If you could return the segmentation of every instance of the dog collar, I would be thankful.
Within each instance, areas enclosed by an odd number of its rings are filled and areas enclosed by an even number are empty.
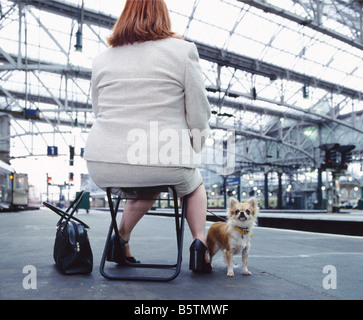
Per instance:
[[[250,230],[248,229],[250,228],[243,228],[235,227],[236,230],[243,235],[248,234]]]

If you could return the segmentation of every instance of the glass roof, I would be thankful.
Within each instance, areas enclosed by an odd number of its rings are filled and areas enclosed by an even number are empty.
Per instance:
[[[235,129],[239,138],[246,137],[255,143],[276,143],[280,145],[276,149],[286,148],[285,154],[296,152],[296,158],[305,157],[319,147],[319,143],[326,143],[363,133],[360,123],[363,106],[363,39],[359,26],[359,5],[350,1],[320,1],[320,7],[314,1],[302,0],[283,0],[250,1],[228,0],[166,0],[171,16],[174,31],[191,41],[196,42],[202,57],[201,61],[207,90],[213,112],[211,126],[216,130]],[[83,44],[81,57],[74,52],[75,35],[79,27],[82,0],[52,1],[1,0],[0,41],[0,108],[10,113],[31,107],[40,109],[43,122],[37,126],[49,126],[38,131],[64,131],[63,140],[67,141],[69,129],[75,118],[82,126],[84,140],[94,119],[90,112],[90,69],[93,58],[106,47],[105,39],[110,33],[111,25],[122,11],[125,1],[117,0],[84,0],[84,8],[87,12],[82,28]],[[251,148],[246,154],[246,147],[241,144],[239,152],[242,158],[254,159],[260,163],[266,161],[266,151],[253,154],[253,150],[262,148]],[[14,158],[24,153],[23,144],[15,139],[15,135],[20,132],[29,132],[22,120],[14,117],[19,128],[12,132],[14,144],[20,144],[23,151],[13,151]],[[50,3],[62,3],[74,9],[72,17],[67,11],[50,9]],[[316,136],[320,126],[336,133],[332,135],[321,133],[325,141],[313,139],[312,131]],[[28,4],[23,11],[20,42],[19,47],[19,2]],[[88,20],[92,12],[110,22],[110,27],[101,22]],[[207,52],[216,52],[224,64],[218,64]],[[225,57],[227,53],[241,65],[235,66]],[[53,137],[43,134],[43,141],[50,145]],[[358,140],[356,150],[363,150]],[[277,79],[270,79],[269,74],[275,74]],[[18,57],[19,51],[23,58],[20,63]],[[42,153],[36,149],[33,154]],[[339,134],[340,130],[349,134]]]

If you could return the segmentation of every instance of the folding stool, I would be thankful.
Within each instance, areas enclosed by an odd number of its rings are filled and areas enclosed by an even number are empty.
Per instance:
[[[174,186],[157,186],[155,187],[129,188],[120,188],[128,194],[135,194],[138,192],[146,193],[150,192],[154,193],[159,192],[167,192],[172,195],[174,206],[174,213],[176,233],[177,249],[177,260],[175,264],[142,263],[133,263],[127,262],[127,266],[123,269],[122,267],[117,270],[117,274],[111,274],[105,270],[105,264],[111,240],[113,234],[119,236],[118,231],[117,221],[116,219],[121,200],[126,199],[131,199],[135,200],[135,198],[126,196],[124,197],[119,196],[114,206],[111,192],[112,188],[106,188],[109,209],[110,207],[111,221],[100,266],[100,273],[106,278],[112,280],[161,281],[170,281],[174,279],[179,275],[181,267],[182,259],[184,225],[186,214],[186,199],[180,199],[182,203],[182,211],[180,216],[179,210],[177,193]],[[140,275],[129,275],[125,274],[125,268],[144,268],[148,269],[148,276]],[[170,276],[170,270],[166,276],[157,275],[150,273],[152,269],[171,269],[175,272]],[[140,200],[150,200],[144,197],[136,199]]]

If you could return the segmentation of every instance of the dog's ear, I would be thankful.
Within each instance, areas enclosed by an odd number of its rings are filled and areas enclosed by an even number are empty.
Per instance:
[[[253,197],[254,198],[250,198],[247,202],[248,203],[253,207],[256,209],[258,208],[258,206],[257,199]]]
[[[239,202],[238,200],[232,197],[230,197],[228,203],[228,207],[231,208],[237,203]]]

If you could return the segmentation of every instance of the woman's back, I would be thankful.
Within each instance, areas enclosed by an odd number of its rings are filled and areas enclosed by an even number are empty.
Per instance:
[[[148,137],[154,136],[167,129],[172,129],[178,137],[180,160],[183,153],[192,153],[190,141],[182,141],[183,130],[208,130],[209,107],[200,70],[198,53],[194,44],[175,38],[166,39],[109,48],[98,56],[94,61],[92,81],[93,107],[97,120],[90,133],[86,148],[86,160],[120,163],[130,163],[126,151],[130,149],[133,141],[128,141],[132,130],[142,130]],[[148,143],[148,154],[159,154],[162,145],[158,144],[153,146]],[[174,165],[193,167],[192,163],[174,163]],[[157,128],[157,132],[151,132],[151,125]],[[155,161],[152,165],[166,165]],[[104,147],[100,146],[100,141],[104,142]],[[114,152],[109,152],[110,146]],[[147,165],[151,162],[141,164]]]

